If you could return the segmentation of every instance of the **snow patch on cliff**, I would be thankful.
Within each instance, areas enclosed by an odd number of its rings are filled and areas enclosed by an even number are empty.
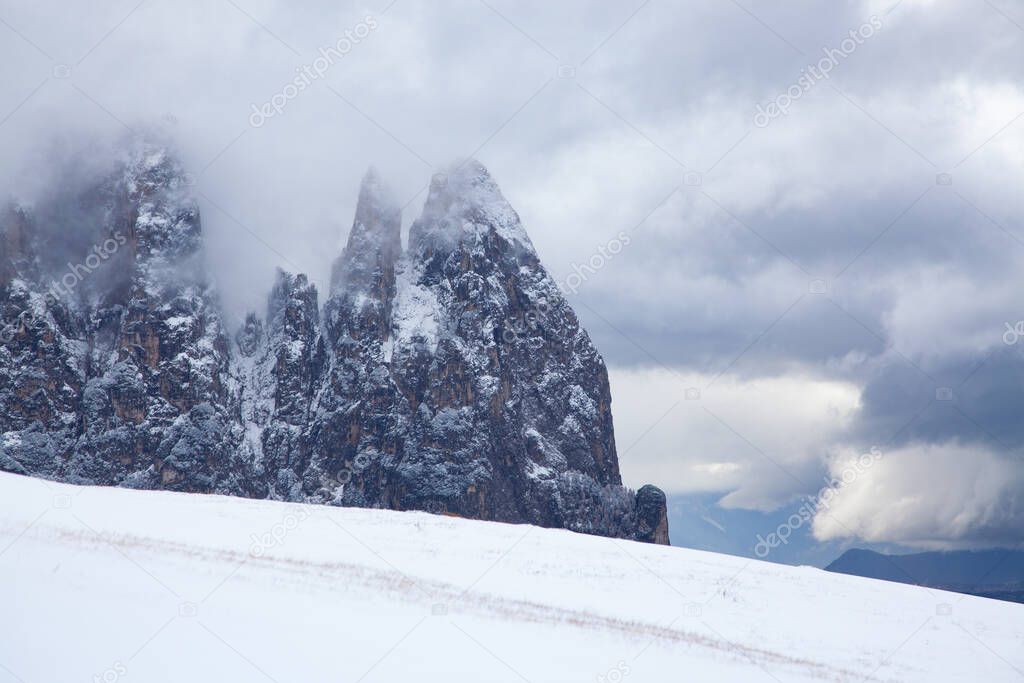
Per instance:
[[[396,274],[396,296],[392,313],[395,337],[395,343],[400,349],[410,347],[418,340],[428,348],[431,352],[435,352],[440,339],[442,311],[436,296],[432,290],[418,282],[422,270],[407,262],[402,262]]]

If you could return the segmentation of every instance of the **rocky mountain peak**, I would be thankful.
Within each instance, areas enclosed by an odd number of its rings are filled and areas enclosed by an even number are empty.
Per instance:
[[[421,216],[413,224],[410,231],[410,252],[421,258],[431,256],[437,252],[450,252],[462,244],[492,243],[492,247],[503,248],[493,244],[495,238],[518,251],[534,252],[533,246],[516,212],[505,198],[488,170],[477,160],[471,159],[450,166],[447,170],[434,175]]]
[[[136,139],[123,152],[120,163],[123,167],[123,177],[129,194],[137,199],[159,192],[163,193],[189,186],[189,177],[175,152],[169,146],[145,139]]]
[[[401,254],[401,208],[393,192],[380,178],[376,170],[371,166],[362,180],[355,215],[346,246],[333,265],[331,283],[331,295],[326,305],[325,314],[329,339],[335,346],[347,339],[382,342],[390,335],[392,308],[396,285],[396,267]]]
[[[184,261],[199,254],[202,249],[201,224],[198,205],[193,194],[194,182],[172,150],[165,146],[138,140],[123,157],[121,170],[111,177],[112,187],[109,191],[114,197],[110,222],[114,233],[123,231],[130,245],[130,251],[136,264],[157,269],[180,268]]]
[[[72,186],[57,188],[34,208],[39,233],[44,236],[48,258],[37,278],[14,291],[0,293],[4,304],[31,311],[31,325],[22,325],[0,353],[0,432],[0,467],[76,482],[116,484],[197,491],[214,490],[237,473],[232,462],[239,437],[230,410],[228,345],[220,323],[220,304],[202,267],[200,218],[183,168],[164,147],[139,143],[127,150],[111,172]],[[253,491],[244,478],[238,490]]]
[[[34,255],[31,243],[32,239],[30,218],[26,210],[12,202],[0,209],[0,286],[4,285],[12,278],[20,273],[33,270]]]
[[[267,319],[271,332],[291,326],[300,320],[308,317],[316,324],[318,320],[318,293],[316,287],[309,282],[305,274],[294,275],[279,268],[268,301]]]
[[[664,494],[650,485],[635,493],[621,486],[605,364],[537,255],[517,215],[485,167],[471,159],[434,176],[422,214],[412,225],[409,250],[402,254],[400,205],[373,168],[362,180],[352,230],[334,268],[331,291],[321,314],[316,289],[304,275],[278,272],[263,318],[248,316],[232,353],[221,325],[219,300],[203,267],[201,220],[187,174],[165,146],[141,144],[87,202],[38,213],[54,235],[86,205],[102,245],[131,259],[122,268],[99,261],[81,272],[98,294],[73,307],[43,305],[32,328],[21,329],[0,351],[0,469],[78,482],[212,492],[329,504],[425,510],[474,518],[527,523],[654,542],[667,542]],[[15,313],[41,300],[41,281],[0,289],[0,310]],[[22,219],[15,216],[2,234],[5,253],[21,252]],[[102,268],[124,272],[126,280],[104,279]]]
[[[400,220],[401,209],[396,197],[390,187],[385,184],[376,168],[371,165],[367,170],[361,182],[355,217],[354,226],[361,226],[364,230],[355,232],[380,232],[381,239],[389,242],[394,239],[393,228],[395,221]],[[353,236],[350,235],[350,244]]]
[[[394,286],[394,265],[401,253],[401,208],[393,192],[384,184],[376,170],[372,166],[365,174],[360,187],[355,216],[345,249],[334,265],[331,286],[332,293],[340,289],[349,294],[358,292],[380,298],[389,298]]]

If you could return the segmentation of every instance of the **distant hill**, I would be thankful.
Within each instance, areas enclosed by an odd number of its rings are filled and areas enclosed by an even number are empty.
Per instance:
[[[864,549],[850,549],[826,567],[828,571],[909,584],[919,585],[1015,602],[1024,603],[1024,551],[1000,549],[979,551],[960,551],[928,552],[905,555],[888,555]]]

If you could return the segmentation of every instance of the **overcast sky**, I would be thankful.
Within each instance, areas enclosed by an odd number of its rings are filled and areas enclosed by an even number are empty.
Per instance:
[[[471,154],[485,163],[519,212],[545,265],[562,283],[610,367],[618,443],[626,484],[657,483],[670,493],[716,493],[725,507],[771,510],[817,491],[861,453],[882,453],[842,487],[812,528],[821,541],[839,538],[940,547],[1020,544],[1024,539],[1024,321],[1024,58],[1024,6],[1010,0],[517,2],[501,0],[288,3],[269,0],[138,0],[81,3],[1,0],[0,22],[0,191],[30,201],[52,183],[56,161],[72,153],[102,160],[106,143],[129,130],[157,126],[178,141],[197,181],[209,253],[230,315],[263,308],[274,267],[306,271],[322,285],[351,223],[359,178],[372,162],[407,201],[405,226],[417,217],[432,170]]]

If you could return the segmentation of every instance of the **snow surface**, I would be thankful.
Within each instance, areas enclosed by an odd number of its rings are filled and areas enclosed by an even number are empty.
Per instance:
[[[0,633],[0,682],[101,681],[407,681],[819,681],[1019,681],[1024,670],[1024,606],[914,587],[677,548],[648,545],[537,528],[400,512],[298,505],[224,497],[64,485],[0,473],[0,600],[4,618]]]

